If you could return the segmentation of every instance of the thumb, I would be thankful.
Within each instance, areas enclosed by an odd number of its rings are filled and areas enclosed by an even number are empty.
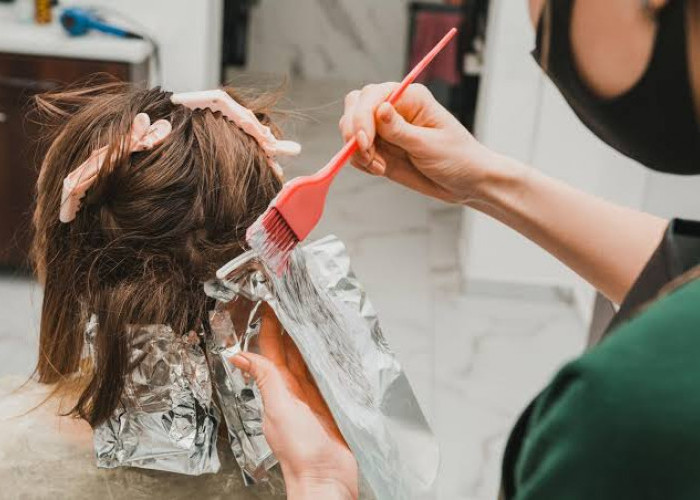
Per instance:
[[[268,359],[263,356],[248,352],[236,354],[230,361],[238,368],[242,371],[251,375],[259,389],[263,399],[265,405],[273,404],[288,396],[289,391],[277,367]]]
[[[409,123],[401,116],[391,104],[385,102],[379,106],[376,113],[377,121],[376,125],[378,135],[383,139],[388,142],[408,151],[409,152],[419,146],[424,142],[424,135],[421,127],[416,126]]]

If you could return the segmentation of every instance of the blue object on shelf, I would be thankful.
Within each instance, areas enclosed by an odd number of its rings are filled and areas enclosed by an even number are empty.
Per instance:
[[[124,38],[135,38],[140,39],[144,38],[140,35],[107,23],[92,11],[80,8],[67,8],[62,13],[60,17],[60,22],[70,36],[82,36],[93,30]]]

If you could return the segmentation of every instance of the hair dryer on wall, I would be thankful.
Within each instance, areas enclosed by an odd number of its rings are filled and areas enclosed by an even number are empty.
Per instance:
[[[144,36],[113,25],[105,21],[94,12],[83,8],[67,8],[62,13],[60,17],[60,22],[68,33],[72,36],[81,36],[86,34],[92,30],[98,31],[124,38],[144,39]]]

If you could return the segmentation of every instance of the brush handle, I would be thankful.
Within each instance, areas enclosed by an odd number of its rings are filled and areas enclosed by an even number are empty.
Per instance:
[[[400,98],[406,89],[419,75],[451,40],[457,32],[457,28],[452,28],[423,58],[405,77],[399,85],[389,95],[384,102],[387,102],[393,106]],[[332,180],[338,172],[347,162],[352,155],[357,151],[358,147],[357,141],[354,137],[343,146],[343,147],[318,173],[313,176],[321,180]]]

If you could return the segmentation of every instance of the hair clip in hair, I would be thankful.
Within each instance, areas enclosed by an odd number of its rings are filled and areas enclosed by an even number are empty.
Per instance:
[[[164,119],[158,120],[151,125],[150,118],[146,113],[138,113],[133,122],[130,140],[129,153],[149,150],[159,145],[168,137],[172,130],[172,126],[170,122]]]
[[[81,207],[81,200],[85,195],[88,189],[94,184],[107,156],[109,145],[94,150],[86,161],[64,178],[59,215],[59,220],[64,223],[72,222]],[[134,118],[126,147],[129,155],[135,152],[150,150],[161,144],[173,130],[169,121],[161,119],[151,124],[150,117],[145,113],[140,113]]]
[[[278,156],[292,156],[300,154],[301,146],[297,142],[277,139],[268,127],[262,124],[251,110],[238,103],[227,93],[220,89],[172,94],[171,101],[175,104],[180,104],[190,109],[209,109],[213,112],[219,112],[230,121],[234,123],[246,133],[254,138],[267,155],[269,164],[278,175],[282,174],[281,168],[274,158]]]

